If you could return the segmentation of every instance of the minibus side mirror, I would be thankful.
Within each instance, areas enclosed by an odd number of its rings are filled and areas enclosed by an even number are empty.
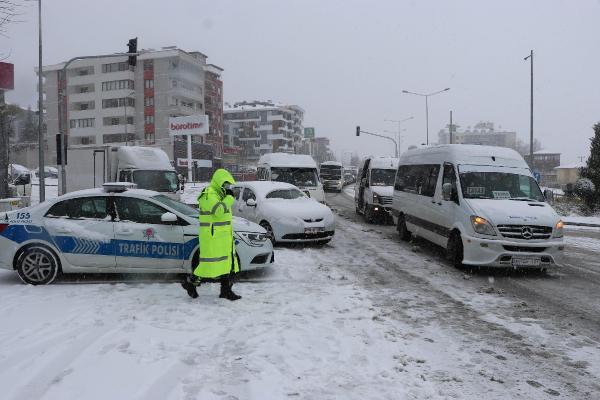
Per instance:
[[[452,184],[450,183],[444,183],[442,186],[442,194],[443,200],[447,201],[451,201],[452,199]]]

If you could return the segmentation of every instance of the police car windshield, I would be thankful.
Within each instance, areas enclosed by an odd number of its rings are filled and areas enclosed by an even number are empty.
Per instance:
[[[178,179],[175,171],[138,170],[137,170],[133,172],[133,180],[137,185],[139,189],[143,189],[152,190],[160,192],[176,192],[178,189]]]
[[[526,199],[532,201],[545,201],[544,197],[537,183],[533,178],[529,176],[510,173],[494,172],[469,172],[467,173],[460,173],[460,182],[464,199],[465,198],[503,199],[518,200]]]
[[[180,202],[174,200],[164,195],[158,195],[151,197],[155,200],[173,209],[178,212],[187,216],[197,218],[199,214],[197,210],[187,205]]]

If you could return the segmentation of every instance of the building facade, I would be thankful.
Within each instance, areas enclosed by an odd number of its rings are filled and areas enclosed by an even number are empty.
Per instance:
[[[224,69],[212,64],[208,64],[205,68],[205,112],[209,119],[209,133],[205,138],[205,142],[213,145],[214,155],[215,159],[222,160],[223,156],[223,83],[220,77]]]
[[[532,166],[530,162],[530,156],[525,154],[524,158],[532,170],[538,172],[540,175],[540,185],[555,188],[559,187],[558,177],[556,167],[560,166],[561,153],[544,150],[538,150],[533,153],[534,162]]]
[[[187,52],[171,46],[156,50],[141,50],[135,68],[129,65],[125,56],[78,60],[71,63],[66,70],[66,77],[61,76],[64,64],[43,66],[44,88],[44,106],[47,117],[47,133],[51,156],[55,154],[55,137],[62,129],[63,121],[67,121],[64,130],[68,136],[68,146],[104,145],[109,144],[122,145],[129,144],[158,146],[162,148],[173,158],[174,139],[168,135],[169,117],[206,114],[206,76],[210,74],[209,79],[211,111],[217,120],[220,116],[218,99],[214,98],[215,77],[212,71],[221,70],[217,67],[205,73],[207,56],[197,51]],[[222,96],[222,83],[219,75],[216,79],[220,84],[216,91]],[[61,89],[66,94],[59,103]],[[218,136],[218,127],[213,136]]]
[[[233,106],[227,105],[223,112],[225,126],[224,139],[225,146],[235,149],[238,153],[239,164],[255,165],[260,156],[267,153],[277,152],[298,153],[303,141],[303,125],[304,111],[301,107],[294,105],[284,105],[276,104],[270,101],[236,102]]]
[[[457,144],[473,144],[506,147],[516,149],[516,132],[500,130],[496,130],[493,122],[479,122],[472,128],[462,129],[457,125],[453,125],[453,136],[452,143]],[[450,144],[450,139],[449,126],[439,131],[438,140],[439,144]]]

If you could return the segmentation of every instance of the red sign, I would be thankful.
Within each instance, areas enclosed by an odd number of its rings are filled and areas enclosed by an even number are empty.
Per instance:
[[[14,64],[10,63],[0,62],[0,90],[14,90]]]
[[[223,149],[223,153],[226,154],[238,154],[240,150],[239,148],[235,147],[224,147]]]

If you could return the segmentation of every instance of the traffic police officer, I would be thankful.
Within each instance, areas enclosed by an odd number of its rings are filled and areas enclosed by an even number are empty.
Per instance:
[[[232,291],[233,275],[240,271],[233,238],[232,213],[232,207],[235,200],[230,186],[235,183],[231,174],[224,169],[218,169],[213,175],[210,185],[203,190],[198,198],[200,228],[199,226],[199,263],[192,275],[181,284],[191,298],[199,297],[196,288],[202,281],[208,281],[219,280],[221,284],[220,298],[225,298],[232,301],[242,298]]]

